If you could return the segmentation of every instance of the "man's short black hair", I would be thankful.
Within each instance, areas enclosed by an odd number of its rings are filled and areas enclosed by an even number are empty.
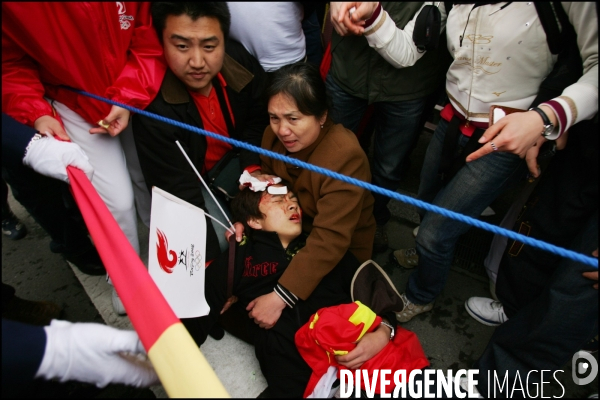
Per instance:
[[[255,192],[247,188],[238,192],[231,202],[231,210],[234,220],[243,224],[245,233],[249,233],[251,229],[248,225],[248,220],[253,218],[257,219],[261,219],[265,217],[259,208],[259,204],[262,197],[265,192],[263,191]]]
[[[196,2],[153,2],[151,6],[151,12],[154,26],[161,41],[166,22],[167,16],[176,16],[187,15],[194,21],[202,17],[209,17],[216,18],[219,22],[226,41],[229,34],[231,19],[230,13],[226,2],[206,2],[198,1]]]
[[[248,220],[253,218],[258,219],[262,219],[266,217],[260,210],[259,206],[261,198],[267,191],[261,191],[255,192],[246,187],[238,193],[231,202],[231,210],[235,221],[240,222],[244,225],[244,233],[251,233],[252,229],[248,224]],[[284,183],[281,183],[286,186],[289,193],[291,190],[290,186]]]

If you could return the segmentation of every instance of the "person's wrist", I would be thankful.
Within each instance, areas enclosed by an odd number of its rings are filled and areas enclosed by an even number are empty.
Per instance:
[[[382,8],[380,3],[378,3],[373,12],[371,16],[367,19],[366,19],[364,27],[366,29],[372,26],[382,12]]]
[[[47,137],[47,136],[38,132],[33,135],[33,136],[27,145],[24,152],[23,157],[23,162],[26,163],[26,158],[32,147],[34,147],[38,142],[38,141],[42,140]]]
[[[542,128],[540,134],[544,137],[548,139],[555,140],[558,136],[554,134],[557,132],[557,128],[549,116],[546,111],[538,107],[531,107],[528,111],[532,113],[537,115],[537,117],[533,117],[537,120],[541,119],[542,124]]]
[[[393,339],[395,335],[395,329],[392,324],[386,321],[382,320],[377,330],[378,331],[386,332],[384,333],[387,335],[388,340],[394,340]]]
[[[558,126],[558,118],[553,109],[550,107],[546,105],[540,105],[538,108],[542,110],[550,120],[551,122],[555,127]]]
[[[277,303],[280,309],[284,309],[286,306],[292,308],[293,306],[287,303],[284,299],[282,295],[277,291],[275,290],[271,293],[274,294],[274,297],[279,299],[279,302]]]
[[[46,346],[44,355],[35,376],[36,378],[41,377],[47,379],[52,379],[57,378],[63,383],[66,379],[65,374],[68,370],[71,363],[71,329],[72,323],[64,320],[52,320],[50,325],[45,326],[44,330],[46,334]]]

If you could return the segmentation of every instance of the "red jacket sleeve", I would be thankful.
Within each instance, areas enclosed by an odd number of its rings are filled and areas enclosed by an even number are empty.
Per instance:
[[[163,49],[155,30],[152,25],[149,2],[137,3],[137,14],[135,18],[135,26],[128,53],[127,63],[114,84],[107,89],[105,95],[111,99],[143,110],[155,97],[159,90],[167,68],[163,53]],[[128,3],[128,7],[134,7],[132,3]]]
[[[32,126],[36,119],[45,115],[53,115],[52,109],[49,103],[43,99],[45,90],[40,80],[38,68],[33,60],[11,39],[2,33],[2,111],[8,114],[18,121],[27,125]]]

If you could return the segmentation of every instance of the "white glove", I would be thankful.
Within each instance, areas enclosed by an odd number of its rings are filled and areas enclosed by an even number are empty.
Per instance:
[[[83,151],[80,146],[74,143],[57,140],[52,137],[47,136],[36,140],[33,138],[29,144],[25,155],[23,159],[23,163],[39,173],[69,183],[66,167],[71,165],[80,169],[92,180],[94,170],[88,159],[87,155]]]
[[[58,378],[62,382],[73,380],[94,384],[98,387],[103,387],[110,383],[118,383],[141,387],[147,387],[159,383],[158,377],[146,355],[145,351],[135,331],[126,331],[95,323],[72,323],[60,320],[53,320],[49,326],[44,327],[47,337],[47,342],[44,356],[35,377],[50,379]]]

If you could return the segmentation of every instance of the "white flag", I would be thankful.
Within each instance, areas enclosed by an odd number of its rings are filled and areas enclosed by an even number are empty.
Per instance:
[[[206,218],[203,210],[156,187],[153,187],[150,231],[149,236],[149,252],[148,263],[149,273],[178,318],[192,318],[207,315],[210,309],[205,299],[204,290],[206,243]]]

